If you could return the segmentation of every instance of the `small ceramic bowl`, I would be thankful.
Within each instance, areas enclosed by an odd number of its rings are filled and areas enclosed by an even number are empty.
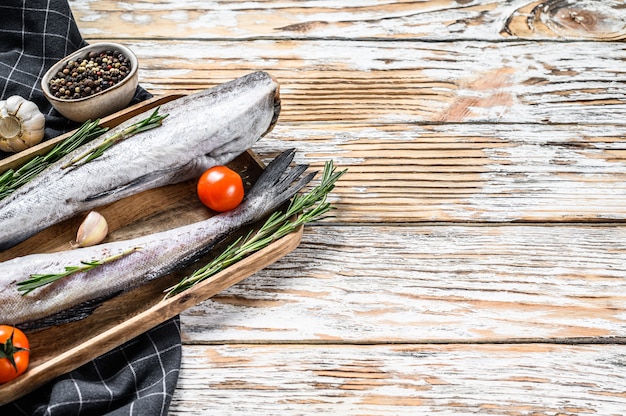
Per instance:
[[[69,119],[78,122],[98,119],[114,113],[126,107],[134,96],[138,83],[138,60],[134,53],[126,47],[117,43],[102,42],[92,44],[80,49],[64,58],[51,67],[44,75],[41,82],[41,86],[45,96],[58,112]],[[124,79],[107,89],[84,98],[68,99],[57,98],[51,93],[49,85],[50,80],[56,77],[57,73],[63,69],[70,60],[85,60],[90,52],[100,53],[108,50],[119,50],[130,62],[130,71]]]

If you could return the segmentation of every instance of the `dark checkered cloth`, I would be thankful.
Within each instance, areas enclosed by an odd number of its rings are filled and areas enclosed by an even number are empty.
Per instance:
[[[0,408],[0,416],[17,415],[34,416],[103,415],[115,416],[136,415],[156,416],[166,415],[178,378],[181,354],[178,318],[165,322],[157,327],[79,368],[54,380],[36,391]]]
[[[0,5],[0,98],[5,99],[13,95],[19,95],[35,103],[46,117],[46,131],[44,140],[76,128],[77,124],[66,119],[54,110],[42,93],[40,84],[42,76],[54,63],[78,49],[87,45],[79,32],[74,20],[67,0],[53,0],[49,1],[37,0],[1,0]],[[132,105],[152,96],[141,88],[138,88],[131,104]]]
[[[107,415],[111,416],[134,415],[166,415],[177,382],[181,359],[181,343],[178,316],[81,367],[50,382],[36,391],[0,408],[0,415],[46,415]],[[46,117],[46,139],[76,128],[76,124],[64,119],[47,101],[40,90],[40,80],[47,69],[60,59],[86,44],[78,30],[66,0],[0,0],[0,99],[4,100],[12,95],[19,95],[36,103]],[[138,102],[151,96],[145,90],[138,88],[133,102]]]

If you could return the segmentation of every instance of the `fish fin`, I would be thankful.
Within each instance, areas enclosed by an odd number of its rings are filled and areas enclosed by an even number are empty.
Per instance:
[[[86,197],[83,202],[88,202],[99,201],[98,204],[102,204],[112,202],[121,198],[133,195],[140,191],[166,185],[180,182],[198,176],[205,170],[203,162],[207,158],[204,156],[189,161],[184,166],[176,168],[167,168],[155,171],[136,178],[128,182],[111,189]]]
[[[147,181],[146,176],[152,176],[150,175],[145,175],[127,183],[121,186],[111,189],[89,196],[84,199],[84,202],[92,202],[94,201],[108,198],[114,195],[124,194],[126,192],[131,190],[141,184]]]
[[[144,175],[117,187],[86,197],[83,202],[90,202],[103,200],[99,204],[107,203],[136,193],[136,188],[141,186],[141,189],[148,189],[144,184],[152,183],[151,187],[155,187],[162,183],[166,183],[169,181],[162,179],[165,177],[169,179],[170,175],[165,171],[161,170]]]
[[[21,323],[15,326],[21,329],[28,331],[36,330],[81,320],[89,316],[103,303],[121,293],[121,291],[113,294],[104,296],[90,300],[76,306],[53,314],[46,317],[41,318]]]

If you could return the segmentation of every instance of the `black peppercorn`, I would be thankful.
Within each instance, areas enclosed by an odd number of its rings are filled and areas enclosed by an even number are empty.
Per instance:
[[[73,99],[83,98],[105,90],[111,87],[125,79],[130,71],[130,60],[119,51],[115,51],[108,50],[100,53],[94,52],[90,52],[84,57],[66,63],[64,68],[55,75],[49,82],[49,87],[53,94],[56,98]]]

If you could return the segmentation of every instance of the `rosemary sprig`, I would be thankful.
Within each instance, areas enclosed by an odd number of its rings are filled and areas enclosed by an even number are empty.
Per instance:
[[[99,120],[93,121],[89,120],[81,125],[81,127],[72,135],[55,146],[46,154],[36,156],[17,169],[10,169],[4,172],[0,177],[0,200],[4,199],[44,170],[53,163],[57,161],[81,145],[94,139],[108,130],[99,126]]]
[[[139,247],[135,247],[114,255],[105,258],[100,260],[81,261],[82,266],[65,266],[65,271],[60,273],[40,274],[32,274],[28,279],[17,283],[18,291],[24,292],[21,295],[26,295],[34,290],[59,280],[75,273],[88,271],[104,264],[112,262],[139,250]]]
[[[65,169],[75,165],[82,165],[101,156],[104,152],[115,144],[135,134],[161,126],[163,121],[169,114],[161,115],[157,114],[160,108],[159,106],[149,117],[131,125],[125,129],[104,139],[101,144],[66,163],[61,168]]]
[[[266,247],[273,242],[294,231],[302,225],[326,218],[325,214],[334,208],[326,199],[334,187],[336,182],[347,170],[337,172],[331,160],[325,164],[320,183],[306,194],[299,194],[293,197],[286,211],[278,211],[273,213],[258,230],[251,230],[245,237],[241,237],[231,244],[218,256],[210,262],[165,291],[164,300],[188,289],[214,275],[247,256]]]

